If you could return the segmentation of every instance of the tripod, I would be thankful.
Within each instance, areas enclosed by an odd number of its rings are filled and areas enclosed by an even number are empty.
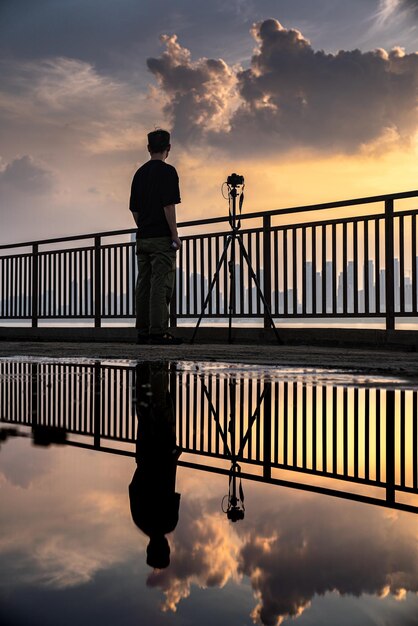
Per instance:
[[[231,247],[230,258],[228,264],[230,279],[229,301],[228,312],[228,343],[232,344],[232,318],[235,313],[235,299],[236,295],[235,276],[235,269],[236,249],[235,242],[238,242],[241,253],[247,264],[250,275],[256,287],[257,293],[263,304],[271,325],[273,329],[278,343],[282,343],[272,317],[270,308],[265,298],[258,279],[252,267],[251,260],[243,243],[242,236],[239,232],[240,226],[240,219],[237,215],[237,198],[240,194],[239,210],[241,214],[243,199],[243,193],[238,193],[238,187],[243,186],[244,178],[233,173],[227,180],[229,201],[229,221],[231,228],[231,232],[227,237],[223,251],[216,267],[215,272],[202,308],[201,313],[196,325],[191,340],[193,345],[196,334],[208,305],[214,288],[217,281],[219,281],[220,271],[224,262],[227,260],[228,248]]]

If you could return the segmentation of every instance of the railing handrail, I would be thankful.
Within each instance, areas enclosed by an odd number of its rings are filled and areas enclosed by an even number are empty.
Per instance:
[[[342,200],[317,204],[283,208],[266,211],[255,212],[241,215],[239,219],[255,219],[270,216],[310,212],[369,204],[391,200],[399,200],[418,196],[418,190],[409,191],[347,200]],[[0,244],[0,250],[12,249],[37,245],[42,245],[73,241],[106,237],[112,237],[127,234],[134,234],[137,228],[130,228],[113,231],[106,231],[39,240],[5,244]],[[227,222],[229,218],[228,214],[220,217],[209,218],[179,222],[178,227],[186,227]]]

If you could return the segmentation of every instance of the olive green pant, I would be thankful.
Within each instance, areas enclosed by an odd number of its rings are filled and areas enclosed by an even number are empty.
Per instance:
[[[137,240],[136,248],[138,267],[138,276],[136,286],[136,327],[139,333],[144,335],[153,334],[163,334],[167,331],[169,318],[168,307],[173,291],[176,263],[176,252],[171,246],[171,237],[144,238]]]

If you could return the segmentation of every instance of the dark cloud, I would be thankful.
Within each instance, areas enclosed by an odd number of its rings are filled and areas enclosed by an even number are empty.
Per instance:
[[[201,140],[231,149],[285,150],[297,147],[307,147],[332,151],[353,152],[389,133],[400,142],[407,141],[418,128],[417,102],[418,86],[418,54],[405,54],[399,47],[388,53],[381,49],[368,52],[356,50],[328,54],[323,51],[315,51],[308,40],[297,30],[284,28],[277,20],[269,19],[254,25],[252,33],[258,44],[248,69],[236,71],[222,61],[202,59],[192,63],[189,51],[180,46],[175,36],[163,38],[167,48],[161,57],[148,59],[148,67],[157,78],[168,101],[166,107],[175,135],[183,142]],[[218,126],[210,123],[213,115],[223,122]]]
[[[53,176],[51,172],[38,165],[32,157],[28,155],[24,155],[6,164],[0,171],[0,184],[7,186],[10,189],[35,195],[48,193],[52,189],[53,183]]]
[[[224,61],[211,59],[200,59],[196,62],[192,62],[190,52],[178,43],[176,35],[161,37],[166,46],[166,51],[158,58],[148,58],[147,63],[148,68],[156,77],[162,90],[168,99],[164,109],[166,114],[173,120],[177,138],[184,142],[193,141],[201,137],[202,133],[208,132],[216,126],[221,127],[228,109],[228,100],[232,88],[235,83],[233,72]]]
[[[417,13],[418,15],[418,0],[400,0],[400,6],[405,8],[407,9],[411,9]]]

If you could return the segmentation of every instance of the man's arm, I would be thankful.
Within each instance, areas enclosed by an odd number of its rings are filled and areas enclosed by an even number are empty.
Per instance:
[[[176,219],[176,209],[175,204],[171,204],[164,207],[165,216],[170,229],[172,239],[176,244],[179,249],[181,245],[181,241],[178,235]]]
[[[134,211],[131,211],[136,224],[138,227],[138,221],[139,213]]]

